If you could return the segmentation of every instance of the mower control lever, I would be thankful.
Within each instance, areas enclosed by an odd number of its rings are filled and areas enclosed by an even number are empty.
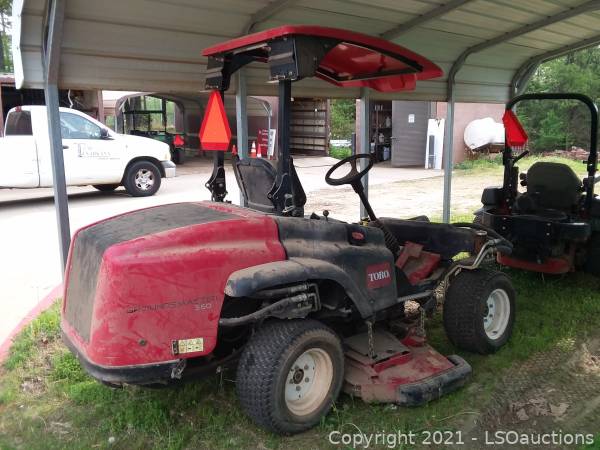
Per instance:
[[[356,154],[341,160],[329,169],[325,176],[325,181],[330,185],[335,186],[347,184],[350,184],[358,195],[370,218],[373,221],[377,220],[374,211],[369,203],[364,191],[364,188],[361,182],[362,177],[371,169],[376,159],[370,154]],[[350,164],[351,168],[347,174],[341,178],[332,178],[331,175],[339,168],[347,164]],[[357,161],[366,159],[367,163],[366,167],[361,170],[357,169]]]

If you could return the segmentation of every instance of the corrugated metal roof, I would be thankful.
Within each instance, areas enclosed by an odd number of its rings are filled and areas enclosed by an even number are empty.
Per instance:
[[[394,34],[393,41],[421,54],[435,62],[448,74],[455,61],[469,48],[502,36],[505,41],[468,56],[456,77],[456,101],[503,102],[508,98],[511,80],[524,63],[535,62],[535,57],[564,48],[576,47],[579,41],[600,42],[600,2],[576,0],[303,0],[212,0],[105,0],[98,2],[83,0],[67,0],[66,5],[59,85],[64,88],[91,88],[175,92],[202,90],[205,59],[200,55],[203,48],[234,37],[286,24],[307,24],[345,28],[373,35]],[[46,0],[16,0],[13,9],[15,15],[15,70],[17,82],[29,87],[41,87],[43,82],[41,48]],[[307,79],[294,84],[294,96],[359,97],[358,90],[336,88],[316,79]],[[402,98],[432,100],[447,100],[446,79],[441,79],[419,83],[416,92],[390,95],[373,93],[371,98]],[[249,66],[248,71],[248,95],[274,95],[275,87],[267,82],[266,69],[259,66]],[[545,25],[514,37],[513,33],[533,24]],[[557,15],[562,20],[545,24]],[[575,8],[585,8],[584,12],[573,12]]]

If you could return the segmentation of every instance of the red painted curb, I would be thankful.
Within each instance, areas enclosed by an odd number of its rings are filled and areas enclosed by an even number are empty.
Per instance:
[[[44,311],[47,310],[62,293],[62,284],[60,284],[54,288],[27,314],[11,332],[0,346],[0,365],[4,362],[8,354],[14,338],[31,322]]]

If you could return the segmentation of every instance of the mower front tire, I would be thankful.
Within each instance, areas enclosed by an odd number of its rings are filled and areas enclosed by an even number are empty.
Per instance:
[[[487,354],[495,352],[505,344],[511,336],[515,318],[515,291],[508,277],[502,272],[486,269],[467,270],[463,269],[460,273],[451,279],[444,303],[443,318],[444,326],[447,336],[454,345],[465,350],[482,354]]]
[[[275,321],[263,325],[250,339],[241,357],[237,371],[237,393],[243,410],[258,425],[277,434],[295,434],[312,428],[328,413],[339,394],[344,379],[344,356],[340,339],[331,329],[315,320],[301,319],[299,320]]]

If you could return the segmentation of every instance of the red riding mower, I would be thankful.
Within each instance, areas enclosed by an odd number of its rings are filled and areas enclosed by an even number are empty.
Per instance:
[[[503,153],[504,175],[503,186],[486,188],[482,196],[483,207],[475,212],[475,221],[503,236],[514,245],[512,254],[498,254],[497,261],[506,266],[550,274],[561,274],[581,269],[600,276],[600,200],[595,198],[594,189],[596,181],[598,116],[597,107],[589,97],[579,94],[568,94],[540,93],[517,96],[507,104],[504,118],[506,139]],[[530,153],[526,150],[515,156],[514,147],[524,147],[527,141],[527,134],[512,111],[514,105],[525,100],[579,100],[590,110],[591,127],[589,156],[586,162],[588,176],[582,181],[570,166],[561,163],[540,161],[533,164],[526,173],[519,174],[518,161]],[[527,189],[522,194],[518,190],[519,178],[521,185]]]
[[[305,195],[289,152],[291,82],[315,75],[338,86],[369,87],[386,92],[414,88],[416,80],[441,76],[441,70],[425,58],[381,39],[342,30],[307,26],[285,26],[234,40],[205,50],[209,62],[205,88],[225,92],[235,71],[249,62],[267,63],[271,80],[279,82],[279,126],[276,168],[267,159],[233,159],[234,172],[248,207],[227,204],[222,151],[216,153],[214,171],[207,185],[214,201],[165,205],[131,212],[85,227],[76,233],[70,250],[62,316],[64,340],[92,376],[108,384],[158,385],[213,372],[229,363],[237,362],[237,390],[242,408],[259,425],[278,434],[298,433],[315,425],[329,411],[341,389],[368,402],[395,402],[402,405],[420,405],[464,385],[472,369],[460,356],[444,357],[426,344],[422,316],[444,302],[444,326],[455,346],[478,353],[492,353],[508,341],[514,322],[515,292],[508,278],[501,273],[479,268],[482,261],[499,251],[511,252],[503,238],[473,228],[431,223],[425,218],[406,220],[375,217],[359,180],[372,168],[373,158],[361,154],[339,161],[325,176],[329,185],[351,184],[370,216],[356,225],[333,219],[328,214],[304,216]],[[405,303],[411,301],[420,312],[409,318],[405,313]],[[472,256],[455,260],[464,251]],[[342,168],[350,169],[338,177]]]

